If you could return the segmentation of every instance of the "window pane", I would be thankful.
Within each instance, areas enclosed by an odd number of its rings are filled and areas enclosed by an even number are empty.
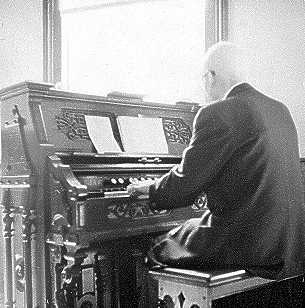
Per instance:
[[[204,0],[139,0],[137,1],[98,1],[98,5],[79,8],[62,10],[62,82],[64,86],[72,90],[94,94],[105,95],[112,91],[145,94],[145,101],[155,101],[169,103],[174,103],[180,100],[199,102],[203,100],[200,82],[201,62],[204,51]]]

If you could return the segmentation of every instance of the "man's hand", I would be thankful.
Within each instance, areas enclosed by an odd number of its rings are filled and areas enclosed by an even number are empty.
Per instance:
[[[149,196],[149,188],[153,183],[154,185],[155,181],[151,179],[148,180],[140,181],[136,183],[131,184],[127,186],[127,191],[130,196],[133,197],[140,199],[148,198]]]

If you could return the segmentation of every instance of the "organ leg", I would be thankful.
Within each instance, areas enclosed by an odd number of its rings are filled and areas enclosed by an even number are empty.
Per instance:
[[[14,221],[15,210],[11,203],[11,191],[9,188],[3,191],[2,207],[4,208],[2,213],[3,217],[3,233],[5,248],[5,308],[11,308],[15,307],[14,299],[13,268],[13,260],[12,243],[12,239],[14,235],[13,223]]]
[[[97,307],[102,308],[106,308],[111,307],[112,303],[112,264],[110,256],[106,254],[95,254],[94,258],[95,260],[95,267],[96,283],[97,303]],[[120,306],[115,306],[118,307]]]
[[[73,251],[73,247],[71,250],[67,250],[67,252],[64,256],[68,264],[63,268],[61,275],[61,287],[59,291],[58,289],[57,296],[57,304],[59,308],[72,308],[77,307],[77,303],[79,298],[81,294],[79,294],[82,287],[82,264],[84,260],[87,256],[87,253],[83,252],[80,250]]]
[[[25,292],[27,307],[32,307],[32,250],[31,245],[33,230],[35,230],[35,223],[36,217],[33,210],[27,209],[26,208],[22,210],[22,232],[23,246],[24,264],[25,272],[24,270],[25,282]]]
[[[136,307],[142,308],[147,307],[146,297],[147,287],[146,283],[147,275],[147,269],[145,265],[144,260],[145,257],[142,251],[135,249],[132,253],[135,264],[135,274],[136,278],[135,289],[135,296]]]

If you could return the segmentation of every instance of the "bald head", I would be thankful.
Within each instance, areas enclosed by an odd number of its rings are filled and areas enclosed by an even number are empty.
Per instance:
[[[203,64],[204,72],[210,72],[206,81],[205,89],[210,100],[217,100],[222,98],[231,87],[238,83],[247,81],[248,77],[248,64],[249,62],[247,50],[241,48],[230,42],[219,42],[208,49],[204,56]]]

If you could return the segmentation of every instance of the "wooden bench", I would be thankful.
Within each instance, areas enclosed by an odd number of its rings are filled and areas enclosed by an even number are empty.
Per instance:
[[[293,283],[297,283],[296,288],[292,288],[290,280],[280,282],[250,275],[244,270],[221,270],[201,271],[167,267],[153,269],[149,271],[149,278],[151,283],[158,292],[158,296],[152,292],[151,307],[182,308],[239,307],[302,307],[301,301],[303,295],[299,295],[303,288],[302,280],[298,276]],[[291,295],[291,289],[296,293]],[[292,296],[292,301],[288,298]]]

